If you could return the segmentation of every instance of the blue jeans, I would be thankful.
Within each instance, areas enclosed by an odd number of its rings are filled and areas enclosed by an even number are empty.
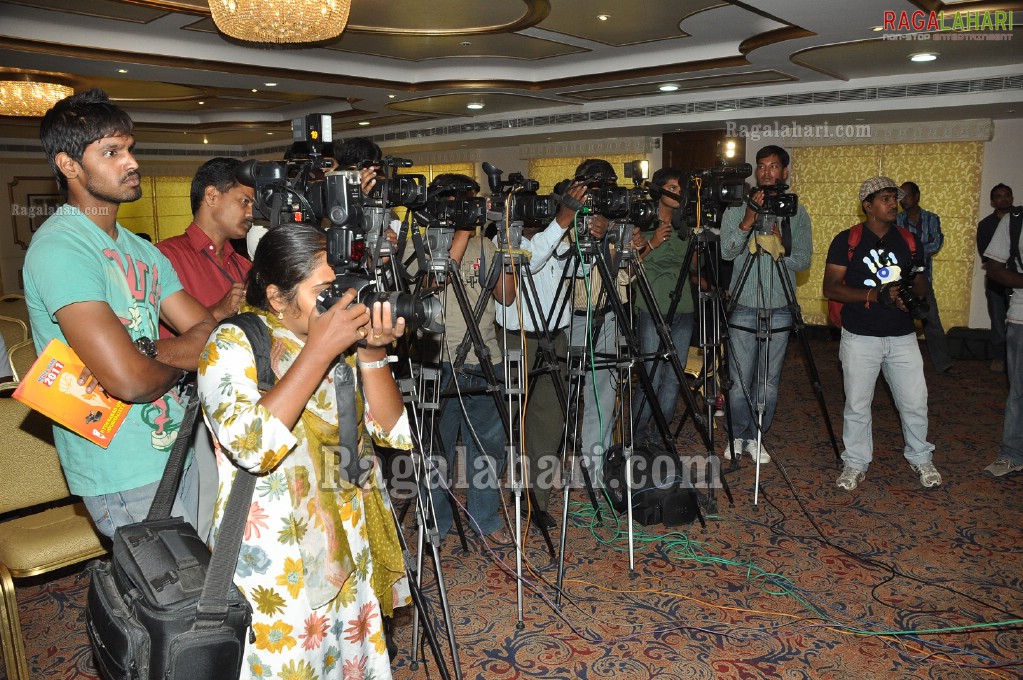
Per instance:
[[[1009,322],[1006,326],[1006,358],[1009,383],[1009,392],[1005,409],[1003,435],[999,457],[1007,458],[1018,464],[1023,464],[1023,325]]]
[[[857,335],[843,328],[840,345],[840,358],[843,366],[844,386],[846,400],[843,421],[843,441],[845,449],[842,456],[845,466],[865,472],[872,460],[872,405],[878,373],[882,372],[890,388],[900,417],[905,444],[903,453],[909,463],[917,465],[931,462],[934,446],[927,441],[928,420],[927,387],[924,376],[922,356],[914,333],[901,336],[878,337]]]
[[[434,459],[447,484],[464,487],[467,483],[467,507],[471,528],[485,536],[503,527],[500,515],[500,480],[506,464],[505,448],[507,436],[493,396],[489,393],[463,394],[461,403],[456,395],[448,399],[437,429],[443,443],[443,463],[435,453]],[[449,531],[453,523],[452,500],[439,484],[434,483],[431,490],[439,534],[442,539]],[[457,385],[462,389],[486,387],[488,381],[479,372],[479,366],[466,363],[462,368],[474,375],[459,372]],[[465,451],[465,479],[452,473],[456,458],[456,443],[460,428]],[[444,390],[454,389],[451,363],[443,363],[441,382]],[[502,373],[501,364],[496,364],[493,369],[499,377]],[[484,449],[477,446],[473,431]]]
[[[582,430],[579,449],[581,464],[586,466],[594,486],[602,486],[602,465],[605,450],[610,447],[614,430],[614,412],[618,378],[616,369],[587,370],[581,386],[583,402]],[[592,346],[594,362],[600,363],[607,360],[603,355],[613,355],[616,349],[617,323],[613,313],[607,313],[598,332],[594,335]],[[572,318],[571,345],[590,347],[586,316],[576,315]]]
[[[985,293],[991,328],[991,358],[997,360],[1006,360],[1007,327],[1006,318],[1009,303],[1009,293],[1004,289],[993,289],[986,287]]]
[[[672,422],[681,387],[671,366],[667,361],[656,361],[652,359],[644,361],[644,368],[651,377],[654,392],[657,396],[657,403],[667,422]],[[694,326],[694,315],[690,313],[677,313],[669,328],[673,347],[668,350],[676,353],[683,367],[686,363]],[[663,350],[652,316],[644,310],[636,309],[636,320],[640,350],[643,355],[650,355],[657,351],[659,347]],[[638,437],[651,437],[656,435],[656,425],[647,422],[652,418],[652,409],[641,386],[633,401],[633,409]]]
[[[779,383],[792,321],[791,313],[786,307],[765,310],[765,316],[758,321],[758,309],[737,304],[729,320],[730,345],[728,355],[732,386],[728,394],[732,425],[732,437],[736,439],[755,440],[757,436],[757,414],[762,412],[761,431],[766,434],[771,425],[777,404]],[[758,339],[756,334],[747,330],[757,328],[762,330],[783,328],[787,330],[774,330],[763,338]],[[749,403],[744,393],[743,384],[749,395]]]
[[[113,537],[114,532],[118,527],[143,521],[148,514],[159,485],[159,481],[147,485],[99,496],[87,496],[82,499],[98,530],[107,537]],[[193,460],[183,473],[171,513],[172,517],[182,517],[194,527],[198,525],[199,467]]]

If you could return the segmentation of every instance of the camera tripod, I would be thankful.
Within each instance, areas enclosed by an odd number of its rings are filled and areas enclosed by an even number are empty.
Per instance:
[[[766,250],[761,242],[755,239],[759,225],[763,225],[766,216],[760,215],[746,236],[745,250],[749,247],[750,239],[754,239],[755,250],[745,261],[736,279],[727,311],[729,327],[737,331],[753,334],[759,346],[756,370],[757,404],[754,404],[738,361],[733,362],[737,375],[730,378],[738,380],[756,427],[756,470],[754,492],[754,506],[758,501],[761,441],[763,436],[773,335],[777,333],[793,332],[799,340],[809,374],[810,383],[819,404],[836,458],[840,461],[840,452],[824,396],[823,387],[805,332],[805,326],[793,287],[780,256],[776,257]],[[737,324],[731,319],[754,266],[757,267],[756,319],[753,328]],[[776,281],[780,283],[786,306],[779,308],[770,307],[768,301]],[[787,326],[774,328],[772,316],[780,309],[788,313],[791,319]],[[764,287],[765,268],[769,271],[771,289],[765,292]],[[738,359],[734,352],[734,342],[729,335],[729,355]],[[726,392],[726,412],[730,413],[731,404]],[[731,424],[729,419],[729,441],[733,442]],[[733,460],[737,460],[741,453],[733,451]],[[768,258],[768,266],[761,266],[764,258]]]

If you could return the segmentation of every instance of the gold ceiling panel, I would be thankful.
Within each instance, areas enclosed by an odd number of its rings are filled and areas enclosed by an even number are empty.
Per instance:
[[[845,80],[889,76],[895,69],[925,73],[959,70],[966,68],[984,68],[1019,65],[1023,60],[1023,40],[975,41],[915,41],[872,39],[812,48],[794,53],[791,58],[794,63]],[[939,58],[932,62],[914,63],[909,61],[910,55],[919,52],[938,52]]]
[[[621,46],[687,36],[679,27],[683,19],[692,14],[716,7],[723,7],[729,4],[718,0],[643,0],[632,3],[625,3],[608,0],[598,0],[587,2],[579,0],[563,1],[553,2],[550,15],[539,24],[539,28],[610,45]],[[598,15],[606,15],[610,18],[605,21],[598,20]]]
[[[734,74],[684,79],[663,80],[658,82],[616,87],[597,88],[560,93],[562,96],[591,101],[643,96],[669,95],[689,91],[716,88],[724,88],[790,81],[794,80],[793,76],[770,70]],[[669,93],[659,93],[658,86],[669,82],[678,86],[678,91]]]
[[[167,10],[155,7],[148,7],[126,2],[120,2],[113,0],[89,0],[85,2],[81,0],[7,0],[10,4],[14,4],[46,10],[137,23],[147,23],[167,14]]]

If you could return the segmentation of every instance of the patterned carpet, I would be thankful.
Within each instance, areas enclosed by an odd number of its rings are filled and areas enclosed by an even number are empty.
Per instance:
[[[727,477],[736,501],[733,507],[721,496],[717,514],[707,518],[707,527],[636,527],[635,572],[630,574],[625,529],[605,506],[598,526],[589,505],[573,496],[567,537],[565,591],[559,608],[553,604],[556,572],[535,529],[527,539],[522,630],[517,629],[513,548],[462,552],[453,536],[440,548],[444,579],[464,678],[510,679],[774,678],[1023,678],[1023,557],[1019,548],[1023,518],[1023,475],[996,481],[981,471],[992,460],[1000,438],[1006,381],[979,362],[961,361],[962,377],[928,375],[935,462],[945,479],[942,487],[924,491],[901,455],[902,440],[890,393],[879,388],[875,400],[875,461],[860,488],[849,494],[833,486],[838,468],[800,356],[791,346],[777,418],[766,444],[777,462],[761,468],[759,504],[753,505],[754,468],[747,460]],[[73,573],[18,589],[33,678],[91,679],[95,675],[82,626],[86,581]],[[413,665],[411,613],[406,610],[397,619],[397,640],[401,648],[394,665],[395,679],[442,677],[425,644]],[[842,393],[836,342],[812,342],[835,429],[841,430]],[[438,588],[432,567],[426,568],[423,586],[434,613],[439,610]],[[690,425],[682,434],[683,452],[695,442]]]

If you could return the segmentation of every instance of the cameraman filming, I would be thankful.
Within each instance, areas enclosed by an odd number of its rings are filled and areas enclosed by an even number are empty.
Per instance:
[[[903,190],[890,178],[881,176],[866,179],[859,190],[859,197],[866,220],[861,224],[839,233],[829,248],[823,284],[824,295],[832,301],[843,303],[841,313],[842,329],[840,349],[846,400],[843,420],[844,468],[836,482],[840,489],[852,491],[862,479],[872,459],[872,404],[878,373],[882,371],[891,389],[900,418],[905,441],[904,455],[925,488],[940,486],[942,479],[932,462],[933,445],[927,441],[928,417],[927,392],[922,360],[910,308],[919,305],[931,289],[924,271],[924,253],[910,233],[895,226],[899,198],[903,199]]]
[[[757,408],[761,409],[760,431],[763,439],[771,425],[777,404],[778,386],[793,316],[778,272],[784,271],[793,292],[796,284],[795,274],[809,268],[812,254],[811,221],[801,204],[791,218],[758,211],[755,206],[764,206],[772,187],[787,184],[790,156],[782,147],[767,145],[757,152],[755,175],[758,187],[752,191],[746,207],[730,207],[723,214],[721,226],[721,255],[724,260],[735,261],[730,292],[734,307],[729,319],[731,346],[728,359],[732,385],[728,394],[732,425],[732,440],[724,449],[723,458],[741,457],[743,453],[758,457],[761,463],[770,462],[770,456],[762,443],[757,450]],[[751,258],[755,258],[741,290],[737,290],[740,278]],[[760,332],[766,332],[770,342],[765,344]]]

